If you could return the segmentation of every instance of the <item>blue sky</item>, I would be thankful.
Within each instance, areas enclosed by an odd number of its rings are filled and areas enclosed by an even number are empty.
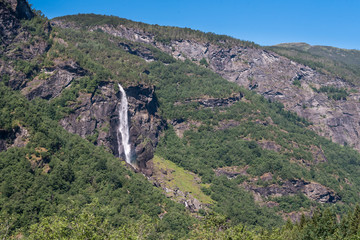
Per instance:
[[[203,31],[229,35],[239,39],[253,41],[262,45],[272,45],[287,42],[306,42],[313,45],[323,45],[360,50],[360,0],[240,0],[166,0],[66,0],[29,0],[33,7],[41,11],[49,18],[65,15],[81,13],[93,13],[111,15],[152,24],[186,27]]]

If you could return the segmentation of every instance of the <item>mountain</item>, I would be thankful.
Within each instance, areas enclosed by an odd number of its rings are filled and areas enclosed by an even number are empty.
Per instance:
[[[360,168],[359,140],[356,136],[358,125],[357,100],[357,88],[343,79],[321,72],[277,54],[253,43],[224,36],[187,29],[149,25],[115,17],[90,14],[59,17],[50,21],[40,14],[32,11],[25,1],[0,1],[1,56],[0,63],[1,80],[0,85],[0,181],[1,185],[0,206],[0,233],[5,237],[40,239],[44,238],[145,239],[234,239],[246,236],[250,238],[313,239],[330,236],[352,237],[358,234],[360,211],[354,205],[359,202]],[[119,129],[123,93],[118,84],[124,88],[128,103],[129,132],[134,164],[125,163],[124,147]],[[294,222],[283,225],[287,218]]]
[[[360,146],[359,135],[360,130],[359,101],[359,89],[344,79],[332,75],[321,73],[307,66],[290,60],[260,47],[250,42],[237,40],[227,37],[186,29],[148,25],[118,18],[95,15],[75,15],[54,19],[53,24],[65,28],[87,29],[89,31],[101,31],[115,36],[119,36],[132,41],[149,44],[179,60],[189,60],[207,65],[209,69],[226,79],[256,92],[273,101],[278,101],[284,104],[285,108],[312,122],[311,128],[320,135],[332,140],[337,143],[349,145],[359,150]]]

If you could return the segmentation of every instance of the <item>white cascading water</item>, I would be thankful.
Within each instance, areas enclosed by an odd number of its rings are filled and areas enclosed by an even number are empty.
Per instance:
[[[118,84],[121,94],[121,104],[119,110],[119,124],[118,131],[121,135],[121,144],[120,141],[119,135],[117,140],[118,142],[118,149],[119,155],[122,151],[121,150],[121,146],[123,146],[123,151],[125,155],[125,159],[127,163],[131,164],[132,161],[131,156],[131,146],[129,142],[129,136],[128,115],[128,103],[125,91],[124,90],[120,84]]]

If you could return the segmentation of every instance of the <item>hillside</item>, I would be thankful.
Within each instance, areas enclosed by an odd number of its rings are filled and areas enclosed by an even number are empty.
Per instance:
[[[67,16],[54,19],[51,24],[63,28],[82,29],[92,32],[97,31],[124,38],[133,42],[144,43],[160,50],[179,60],[187,59],[197,64],[202,65],[226,79],[248,89],[255,91],[271,101],[278,101],[285,105],[285,109],[294,112],[314,124],[310,127],[320,135],[342,145],[346,144],[360,150],[360,142],[359,138],[360,128],[360,117],[358,109],[360,109],[360,89],[344,79],[317,71],[305,65],[298,63],[255,45],[250,45],[243,41],[219,40],[215,44],[211,37],[214,34],[202,34],[203,38],[199,39],[192,37],[199,32],[189,29],[181,30],[174,28],[184,34],[165,42],[156,40],[168,35],[167,28],[119,20],[115,23],[107,24],[115,18],[106,16],[94,15],[81,15]],[[133,51],[132,45],[123,47],[128,51],[141,56],[141,51]],[[152,28],[165,30],[153,33]],[[144,26],[132,28],[132,24]],[[92,21],[91,25],[87,24]]]
[[[360,63],[360,51],[356,50],[351,50],[343,49],[327,46],[312,46],[308,44],[304,43],[286,43],[273,46],[269,47],[269,49],[278,53],[293,60],[304,64],[319,71],[330,74],[340,77],[344,79],[350,83],[358,86],[360,81],[360,73],[359,69]]]
[[[329,236],[352,237],[359,233],[360,210],[354,207],[359,201],[360,177],[360,153],[348,145],[342,146],[318,135],[319,129],[329,131],[325,126],[314,124],[309,105],[301,108],[306,119],[291,111],[289,94],[299,94],[290,99],[295,105],[301,94],[310,94],[322,104],[348,104],[352,96],[346,82],[338,80],[268,51],[253,43],[188,29],[154,26],[109,16],[89,15],[68,16],[50,21],[43,16],[23,14],[30,11],[26,3],[17,8],[16,1],[0,1],[1,52],[0,69],[0,173],[0,233],[4,238],[57,239],[61,238],[124,239],[232,239],[240,238],[313,239]],[[119,138],[119,110],[122,100],[118,84],[122,85],[127,95],[130,143],[137,162],[132,166],[124,162],[124,148]],[[317,86],[330,79],[335,92]],[[277,78],[281,71],[293,80]],[[292,76],[302,72],[302,76],[295,80]],[[343,92],[333,86],[347,88]],[[327,116],[320,119],[333,119]]]

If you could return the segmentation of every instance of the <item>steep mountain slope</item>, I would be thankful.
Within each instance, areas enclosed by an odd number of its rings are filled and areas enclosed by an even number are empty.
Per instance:
[[[159,150],[162,156],[201,176],[203,182],[214,184],[211,189],[205,190],[215,198],[227,192],[231,193],[226,199],[231,199],[236,196],[246,199],[249,194],[236,187],[236,182],[257,196],[258,201],[267,203],[274,196],[288,197],[296,193],[309,198],[312,202],[305,206],[300,204],[296,211],[303,207],[308,208],[317,202],[355,201],[356,196],[352,195],[344,198],[345,194],[339,194],[344,187],[335,182],[328,182],[333,176],[330,169],[339,169],[344,162],[338,162],[337,157],[331,154],[336,148],[339,153],[345,152],[321,138],[313,143],[315,134],[303,130],[304,126],[314,127],[303,120],[284,111],[280,105],[267,105],[266,101],[257,99],[257,96],[226,81],[202,67],[194,60],[189,61],[175,53],[177,48],[188,51],[182,55],[195,56],[200,44],[188,41],[177,41],[174,49],[157,40],[157,36],[144,33],[141,29],[135,29],[119,26],[117,32],[110,27],[99,27],[93,20],[112,21],[117,19],[93,15],[75,16],[77,23],[54,20],[54,27],[61,26],[56,35],[67,45],[63,51],[68,57],[83,59],[75,56],[84,53],[101,68],[112,70],[112,79],[127,80],[125,84],[132,84],[136,81],[155,85],[161,115],[171,126],[167,131]],[[245,177],[232,182],[234,189],[227,191],[216,185],[223,185],[222,181],[216,180],[214,169],[234,166],[247,167]],[[249,43],[225,38],[224,43],[216,42],[206,48],[210,54],[234,44],[244,45],[244,57],[253,57],[253,54],[270,54]],[[283,184],[289,184],[288,188],[283,189],[277,185],[272,185],[273,193],[266,193],[256,182],[259,177],[269,172],[276,175],[269,180]],[[240,212],[227,209],[231,204],[218,204],[218,211],[231,216],[235,211],[239,217],[243,208],[239,206]],[[214,68],[220,64],[218,55],[212,62],[205,59],[205,63]],[[295,63],[288,65],[287,70],[296,73],[301,66]],[[250,212],[257,208],[249,197],[246,203]],[[280,60],[275,62],[279,68],[290,61],[278,56]],[[92,25],[90,29],[81,27],[82,20]],[[132,75],[124,75],[124,71],[117,71],[121,68],[130,70]],[[326,77],[308,68],[301,71],[309,71],[317,76]],[[175,60],[157,49],[176,56],[180,61]],[[230,136],[234,135],[234,141],[224,138],[224,134]],[[341,156],[344,159],[357,159],[357,154],[350,157]],[[186,35],[192,35],[181,29],[173,29]],[[130,69],[125,61],[136,62]],[[263,62],[255,69],[268,66]],[[261,224],[274,224],[264,219]],[[127,60],[116,61],[120,55]],[[197,57],[199,62],[204,58],[201,54]],[[201,38],[206,39],[209,35],[203,34]],[[291,83],[291,89],[299,89]],[[90,121],[79,121],[80,125]],[[196,34],[193,39],[201,40]],[[327,97],[323,96],[324,101],[330,101]],[[233,221],[240,221],[235,215]],[[299,181],[290,182],[294,179],[303,179]],[[159,26],[157,31],[165,31]],[[257,48],[247,48],[248,44]],[[127,38],[120,38],[113,35],[119,35]],[[223,199],[219,198],[217,202],[222,203]],[[146,172],[151,175],[149,167]],[[265,216],[270,213],[263,212]],[[269,184],[266,180],[265,187]],[[225,57],[231,53],[225,53]],[[241,220],[247,222],[247,218]],[[355,177],[354,171],[351,175]]]
[[[338,76],[355,85],[359,86],[360,77],[360,73],[359,69],[360,63],[360,51],[354,50],[343,49],[327,46],[312,46],[308,44],[304,43],[284,43],[278,45],[269,47],[269,49],[276,52],[281,55],[285,56],[295,61],[300,62],[320,71],[325,73],[329,73]]]
[[[90,31],[101,31],[116,36],[120,36],[133,41],[150,44],[180,60],[188,59],[206,65],[212,70],[228,80],[255,91],[272,100],[282,102],[287,110],[292,111],[314,123],[312,127],[317,133],[341,144],[348,144],[359,150],[360,146],[359,135],[360,130],[359,99],[360,98],[358,88],[339,78],[320,73],[304,65],[295,62],[271,52],[264,50],[252,43],[219,36],[217,37],[212,34],[203,34],[189,29],[169,28],[164,28],[157,26],[147,25],[113,17],[108,17],[96,15],[75,15],[54,19],[53,24],[64,28],[68,27],[86,29]],[[331,92],[340,93],[346,91],[343,95],[332,97]],[[330,89],[317,90],[326,85]],[[127,49],[131,52],[131,46]]]
[[[17,24],[16,31],[11,28],[6,30],[12,40],[2,44],[0,99],[0,127],[1,215],[0,230],[15,237],[17,231],[31,238],[97,238],[202,239],[214,236],[233,238],[247,235],[257,237],[256,231],[245,231],[244,225],[261,228],[261,235],[273,234],[266,229],[281,226],[284,219],[300,220],[301,213],[311,217],[316,209],[332,206],[331,222],[359,201],[360,174],[360,154],[348,146],[341,146],[319,136],[310,129],[317,127],[303,118],[285,110],[283,105],[272,100],[283,100],[287,108],[290,103],[285,94],[309,93],[307,85],[314,84],[313,96],[323,103],[343,103],[342,91],[332,92],[314,86],[331,79],[336,86],[348,86],[344,83],[265,50],[252,43],[187,29],[153,26],[110,17],[91,15],[72,16],[54,20],[51,28],[46,18],[37,16],[29,20],[21,20],[8,5],[2,5],[2,11]],[[124,87],[129,103],[130,141],[135,153],[137,162],[135,169],[120,162],[125,157],[118,144],[119,108],[121,101],[118,82]],[[266,80],[285,93],[262,92],[269,100],[238,85],[251,83],[251,88],[260,92],[268,88]],[[306,226],[316,225],[312,221],[303,219],[301,226],[293,228],[293,237]],[[282,72],[299,77],[290,81],[276,81]],[[189,208],[191,212],[162,195],[160,190]],[[141,171],[153,182],[153,186],[141,175],[130,170]],[[301,101],[297,94],[293,101]],[[316,219],[324,219],[315,213]],[[358,218],[356,211],[351,217]],[[301,86],[292,84],[297,80]],[[194,219],[192,214],[203,220]]]

